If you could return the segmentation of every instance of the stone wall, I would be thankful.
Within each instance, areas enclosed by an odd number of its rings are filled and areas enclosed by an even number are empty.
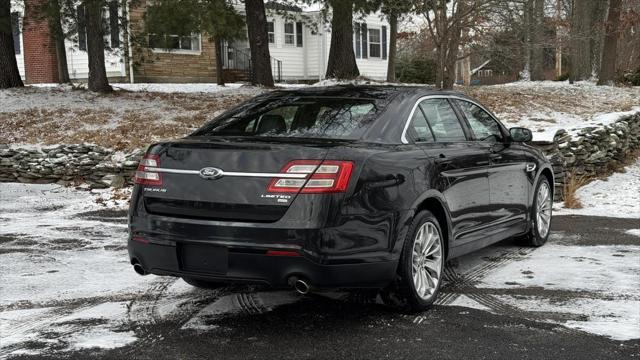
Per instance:
[[[562,200],[565,181],[569,175],[581,177],[595,177],[606,174],[620,165],[631,152],[640,149],[640,111],[633,114],[625,115],[611,123],[596,127],[585,127],[572,135],[563,129],[556,133],[552,142],[533,142],[533,145],[540,148],[550,160],[554,168],[556,195],[556,200]]]
[[[69,184],[73,182],[84,182],[95,188],[131,186],[134,172],[144,151],[139,149],[126,154],[116,153],[112,150],[89,144],[75,145],[60,145],[36,149],[14,148],[0,144],[0,182],[47,183]],[[555,176],[556,200],[562,200],[562,192],[567,174],[591,177],[607,173],[611,168],[619,164],[633,151],[640,148],[640,111],[633,115],[624,116],[608,125],[583,129],[573,136],[563,130],[557,132],[552,142],[534,142],[533,145],[542,149],[553,165]]]
[[[128,154],[114,153],[112,150],[89,144],[73,145],[59,145],[55,146],[29,149],[23,148],[13,148],[0,144],[0,182],[45,183],[58,183],[62,185],[67,185],[76,182],[87,183],[93,188],[120,187],[132,185],[132,178],[144,150],[137,150]]]

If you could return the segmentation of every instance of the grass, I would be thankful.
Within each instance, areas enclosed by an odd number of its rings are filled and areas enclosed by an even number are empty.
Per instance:
[[[564,200],[564,207],[571,209],[581,209],[583,206],[577,196],[577,190],[581,187],[585,185],[590,182],[589,178],[567,173],[567,181],[565,182],[563,194]]]

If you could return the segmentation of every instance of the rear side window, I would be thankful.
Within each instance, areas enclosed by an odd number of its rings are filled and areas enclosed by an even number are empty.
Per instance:
[[[268,100],[245,108],[240,111],[213,120],[194,133],[193,136],[231,136],[254,137],[332,138],[339,139],[356,139],[360,137],[382,110],[382,106],[373,99],[287,97]]]
[[[474,139],[479,141],[494,142],[499,142],[503,140],[503,136],[500,127],[495,119],[480,107],[470,102],[461,100],[455,100],[468,121],[474,136]]]
[[[410,135],[414,142],[434,142],[434,138],[426,118],[423,113],[421,109],[417,107],[414,112],[409,130]]]
[[[466,137],[464,131],[456,114],[449,103],[446,99],[426,99],[419,104],[419,108],[422,109],[436,142],[447,142],[466,141]]]

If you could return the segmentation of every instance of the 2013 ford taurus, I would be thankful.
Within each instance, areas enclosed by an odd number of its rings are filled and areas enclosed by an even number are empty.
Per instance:
[[[129,216],[129,256],[137,273],[178,276],[194,286],[213,287],[229,282],[260,283],[276,287],[292,287],[304,294],[313,288],[392,289],[411,310],[422,310],[434,303],[441,285],[445,261],[508,238],[519,237],[529,246],[543,246],[549,234],[554,181],[552,168],[541,152],[526,144],[533,135],[525,128],[506,129],[491,112],[474,100],[458,93],[414,87],[336,86],[272,92],[254,98],[221,115],[187,137],[150,146],[136,172]]]

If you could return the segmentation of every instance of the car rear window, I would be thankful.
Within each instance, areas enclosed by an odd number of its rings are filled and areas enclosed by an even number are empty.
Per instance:
[[[307,138],[356,139],[361,136],[380,113],[382,106],[376,99],[286,97],[269,99],[259,102],[252,106],[242,106],[239,111],[225,114],[213,120],[194,133],[193,136],[232,136],[255,137],[284,137]]]

